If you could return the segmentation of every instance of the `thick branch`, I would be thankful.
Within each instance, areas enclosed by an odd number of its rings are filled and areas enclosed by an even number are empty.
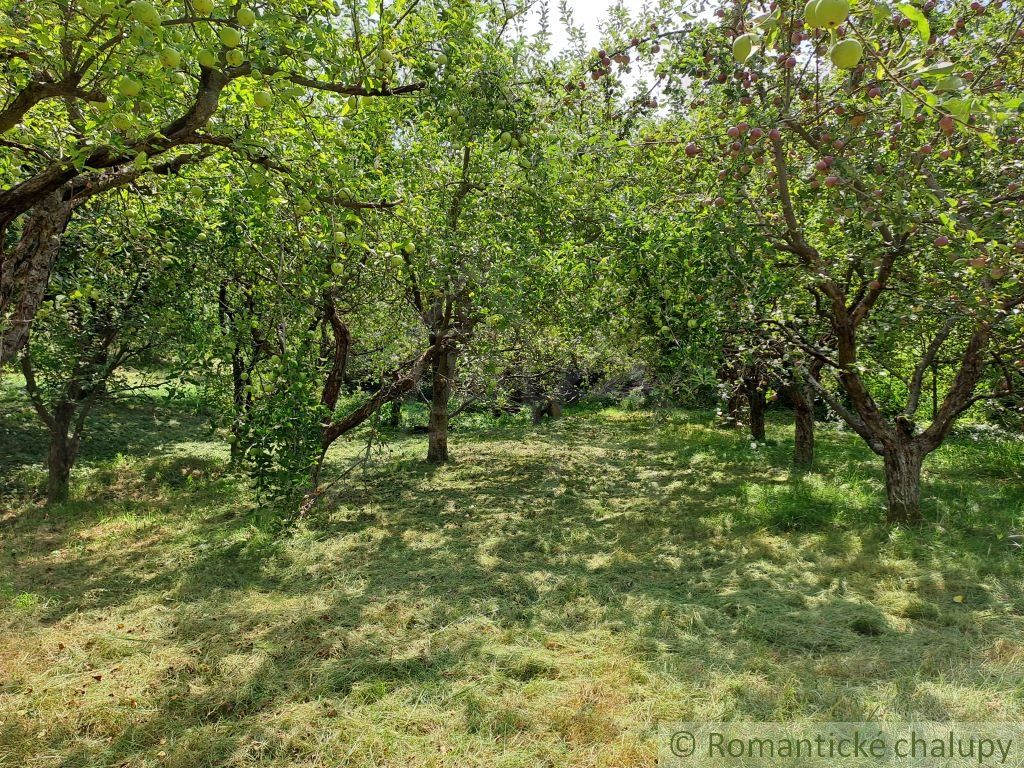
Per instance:
[[[17,126],[26,114],[37,104],[45,100],[55,98],[72,98],[100,100],[106,97],[102,94],[79,89],[76,82],[71,78],[56,82],[42,77],[28,84],[0,113],[0,135]]]
[[[394,373],[391,381],[382,385],[376,393],[342,419],[334,421],[324,429],[322,446],[325,451],[342,435],[361,425],[386,403],[403,397],[417,385],[437,351],[433,344],[418,357],[404,374],[399,372]]]
[[[872,434],[862,419],[841,404],[815,376],[810,375],[807,371],[802,369],[804,379],[828,405],[836,413],[860,436],[861,436],[873,451],[878,454],[882,455],[882,445]]]

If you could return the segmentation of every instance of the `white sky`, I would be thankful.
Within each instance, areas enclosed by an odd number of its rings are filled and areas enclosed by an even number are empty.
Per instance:
[[[618,0],[568,0],[568,5],[572,10],[573,22],[575,26],[581,26],[586,30],[590,47],[596,46],[599,40],[598,23],[607,16],[607,10],[610,6],[618,4]],[[549,11],[549,23],[552,35],[552,46],[555,52],[561,49],[568,43],[565,31],[560,22],[559,0],[547,0]],[[534,32],[538,27],[539,11],[535,8],[530,11],[526,32]],[[621,4],[632,12],[641,8],[643,0],[621,0]]]

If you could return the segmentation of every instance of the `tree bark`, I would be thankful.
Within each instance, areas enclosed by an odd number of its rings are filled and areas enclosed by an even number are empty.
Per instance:
[[[532,413],[532,420],[534,424],[539,424],[546,415],[553,419],[559,419],[562,415],[562,407],[559,401],[551,397],[543,397],[534,407]]]
[[[231,433],[234,439],[230,446],[230,461],[233,466],[240,463],[244,456],[244,447],[241,440],[244,429],[244,417],[247,401],[246,384],[244,378],[246,371],[241,354],[240,346],[237,342],[233,345],[232,354],[232,376],[234,419],[231,425]]]
[[[341,392],[344,383],[352,340],[351,333],[343,320],[332,292],[328,289],[324,293],[325,315],[333,337],[333,344],[331,352],[332,366],[325,383],[322,394],[322,402],[332,413],[337,405]]]
[[[396,429],[400,427],[402,422],[402,408],[403,404],[402,399],[396,399],[391,403],[391,407],[388,422],[389,427]]]
[[[766,396],[760,381],[753,377],[748,377],[743,381],[749,408],[749,427],[752,438],[758,442],[765,442],[766,436],[765,414],[766,406]]]
[[[925,453],[916,441],[900,441],[885,448],[884,457],[887,497],[887,522],[914,525],[922,522],[920,503],[921,470]]]
[[[60,242],[71,216],[71,204],[63,200],[60,193],[56,192],[43,199],[33,210],[16,245],[7,253],[0,242],[0,368],[12,361],[26,344],[32,322],[43,300],[59,250]]]
[[[50,427],[50,441],[47,462],[47,505],[66,503],[69,497],[70,474],[77,457],[79,444],[77,436],[71,436],[71,427],[75,412],[75,404],[64,402],[54,410],[53,421]]]
[[[793,462],[794,466],[800,469],[809,469],[813,466],[815,445],[815,433],[814,396],[813,392],[803,378],[804,374],[795,366],[791,372],[791,398],[794,410],[794,447]]]
[[[438,346],[438,351],[432,363],[432,382],[431,403],[428,426],[428,448],[427,461],[431,463],[446,463],[449,459],[448,442],[449,403],[453,387],[456,359],[456,352],[450,348],[445,340],[441,340]]]
[[[795,385],[793,398],[795,419],[794,434],[794,446],[793,463],[795,467],[802,469],[809,469],[813,466],[815,443],[815,421],[812,401],[808,400],[806,394],[801,385]],[[795,394],[797,389],[801,390],[800,395]]]

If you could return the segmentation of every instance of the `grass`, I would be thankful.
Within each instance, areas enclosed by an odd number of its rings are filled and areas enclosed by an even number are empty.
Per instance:
[[[781,415],[769,428],[776,445],[753,449],[742,433],[718,430],[707,413],[583,410],[548,424],[471,425],[451,436],[456,463],[439,469],[423,465],[424,436],[396,434],[371,468],[338,481],[314,515],[283,537],[255,525],[250,490],[225,467],[227,452],[199,417],[166,403],[101,413],[67,506],[45,511],[33,500],[43,448],[27,410],[8,393],[0,409],[0,447],[0,755],[0,766],[393,766],[430,767],[652,766],[656,763],[655,724],[658,719],[853,720],[912,717],[969,721],[1020,720],[1024,713],[1024,562],[1006,538],[1024,519],[1024,443],[961,435],[926,462],[927,527],[915,532],[882,528],[883,498],[878,461],[846,432],[822,431],[818,473],[796,474],[788,469],[791,434]],[[349,442],[332,457],[335,471],[362,447]]]

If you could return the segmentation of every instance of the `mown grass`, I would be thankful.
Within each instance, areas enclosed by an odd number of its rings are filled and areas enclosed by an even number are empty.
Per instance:
[[[823,432],[817,473],[789,471],[790,432],[782,416],[771,425],[772,446],[753,449],[742,433],[718,430],[708,414],[585,410],[546,424],[473,425],[452,435],[455,464],[440,468],[425,466],[423,436],[396,433],[371,467],[339,479],[313,514],[284,536],[255,526],[251,493],[225,466],[227,451],[197,417],[163,404],[104,413],[95,440],[87,446],[70,505],[47,512],[33,500],[41,444],[24,406],[8,398],[2,416],[3,517],[0,521],[0,766],[608,766],[654,766],[657,719],[856,720],[909,717],[969,720],[1019,720],[1024,714],[1024,584],[1021,557],[1006,538],[1024,518],[1023,445],[1007,439],[959,437],[926,464],[927,526],[917,531],[885,529],[879,463],[847,433]],[[353,441],[333,456],[335,470],[363,447]]]

